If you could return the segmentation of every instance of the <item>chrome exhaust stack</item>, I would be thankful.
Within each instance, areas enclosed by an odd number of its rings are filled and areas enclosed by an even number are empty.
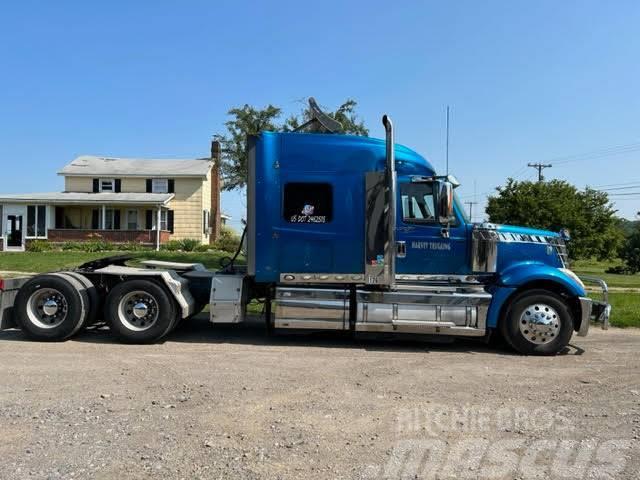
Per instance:
[[[395,276],[396,244],[395,240],[396,218],[397,178],[395,164],[394,135],[393,124],[390,118],[385,114],[382,119],[383,126],[385,127],[386,153],[385,180],[387,193],[387,244],[385,250],[385,263],[388,268],[388,285],[390,289],[395,289]]]

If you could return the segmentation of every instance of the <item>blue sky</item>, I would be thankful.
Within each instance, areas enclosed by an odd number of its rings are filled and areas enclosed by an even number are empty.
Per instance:
[[[208,155],[211,134],[222,131],[228,108],[238,105],[275,103],[290,112],[300,110],[302,98],[312,95],[331,108],[350,96],[359,101],[359,110],[374,136],[383,136],[380,114],[390,113],[397,128],[397,140],[424,154],[441,170],[444,166],[444,113],[447,103],[452,106],[451,169],[462,182],[461,195],[479,201],[511,173],[520,179],[534,178],[535,172],[525,166],[527,162],[558,162],[546,176],[568,179],[579,186],[640,183],[640,1],[485,1],[415,2],[339,1],[309,2],[115,1],[103,2],[4,2],[0,11],[0,193],[62,190],[62,181],[54,173],[79,154],[152,157],[193,157]],[[616,196],[620,213],[631,219],[640,208],[640,195]],[[223,208],[233,215],[235,225],[243,214],[241,194],[224,194]],[[640,192],[636,187],[610,193]]]

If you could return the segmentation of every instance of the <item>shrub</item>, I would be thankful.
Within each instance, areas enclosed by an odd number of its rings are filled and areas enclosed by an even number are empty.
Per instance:
[[[240,236],[231,228],[227,226],[222,226],[220,231],[220,235],[216,241],[215,240],[214,246],[216,249],[232,253],[235,253],[239,245],[240,241]]]
[[[91,240],[89,241],[83,242],[79,245],[81,245],[81,250],[86,252],[93,253],[114,250],[113,244],[102,240]]]
[[[184,251],[185,252],[191,252],[197,249],[201,244],[199,240],[187,238],[188,239],[183,239],[179,241],[180,243],[180,250]]]
[[[80,242],[69,241],[65,241],[61,246],[62,251],[81,250],[82,246]]]
[[[143,251],[150,250],[150,248],[140,243],[134,242],[126,242],[128,243],[119,244],[117,247],[118,250],[125,251]]]
[[[214,250],[215,248],[213,245],[209,244],[201,244],[196,247],[195,251],[200,252],[206,252]]]
[[[171,252],[175,251],[179,251],[181,246],[181,242],[177,240],[171,240],[161,245],[161,249],[165,251],[171,251]]]
[[[634,273],[625,265],[618,265],[607,268],[604,273],[613,274],[630,274]]]
[[[175,240],[171,240],[162,245],[161,244],[161,249],[167,251],[181,251],[186,252],[201,251],[202,245],[200,241],[196,239],[188,239]]]
[[[48,241],[44,240],[32,240],[26,243],[26,250],[30,252],[41,252],[50,251],[52,247],[51,246]]]

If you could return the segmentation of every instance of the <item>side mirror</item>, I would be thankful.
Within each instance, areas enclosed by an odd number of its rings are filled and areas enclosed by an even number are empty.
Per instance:
[[[436,182],[437,194],[437,203],[438,221],[442,224],[448,224],[454,219],[453,184],[446,180],[440,180]]]

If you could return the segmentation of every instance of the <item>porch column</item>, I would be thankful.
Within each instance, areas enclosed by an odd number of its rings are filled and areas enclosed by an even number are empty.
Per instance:
[[[100,226],[102,230],[106,230],[106,205],[102,205],[102,215],[101,224]]]
[[[157,213],[156,228],[156,251],[160,250],[161,227],[161,207],[158,207]]]

